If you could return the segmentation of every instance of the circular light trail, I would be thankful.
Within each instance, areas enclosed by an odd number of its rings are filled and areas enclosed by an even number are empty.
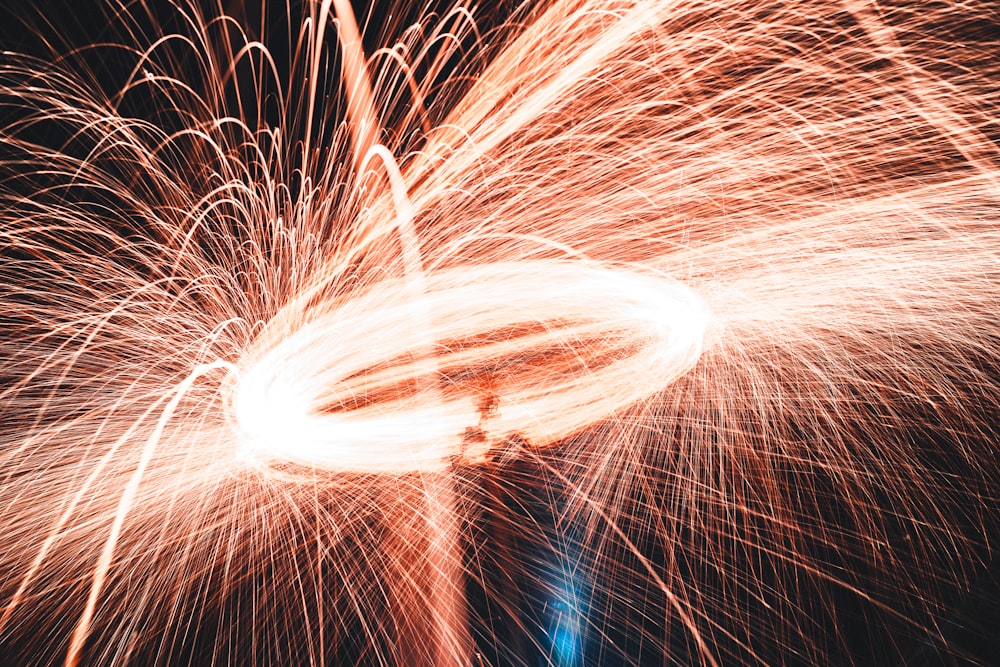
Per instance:
[[[242,362],[229,396],[242,458],[261,464],[288,463],[330,470],[394,474],[441,469],[456,460],[481,461],[506,438],[517,435],[535,446],[548,446],[660,392],[697,362],[709,314],[697,295],[682,284],[656,274],[590,263],[536,260],[456,267],[427,273],[425,292],[416,295],[403,280],[386,280],[359,296],[351,295],[276,321],[301,321],[291,332],[282,325],[280,335],[266,332]],[[428,322],[431,332],[413,331]]]

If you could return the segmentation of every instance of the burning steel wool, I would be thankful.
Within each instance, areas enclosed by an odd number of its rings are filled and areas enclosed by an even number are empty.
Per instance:
[[[428,274],[416,295],[407,280],[387,281],[323,314],[293,309],[295,321],[307,321],[295,330],[281,319],[274,337],[263,337],[264,352],[249,352],[246,370],[237,371],[231,410],[244,453],[336,470],[396,474],[443,469],[459,457],[475,462],[503,439],[515,433],[541,447],[557,442],[659,392],[697,362],[707,316],[691,291],[664,280],[586,264],[538,260],[467,266]],[[474,453],[466,449],[476,439],[486,448]],[[533,289],[542,280],[546,290]]]
[[[990,659],[961,641],[986,580],[1000,529],[1000,315],[1000,13],[988,2],[544,0],[499,6],[304,0],[300,3],[108,2],[98,7],[7,17],[0,73],[0,665],[702,665],[935,664]]]

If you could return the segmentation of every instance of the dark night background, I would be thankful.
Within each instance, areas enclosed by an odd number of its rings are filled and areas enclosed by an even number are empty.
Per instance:
[[[458,483],[470,502],[466,531],[482,577],[468,582],[474,639],[486,662],[497,665],[651,665],[696,663],[695,653],[679,625],[663,627],[654,611],[669,606],[662,593],[639,573],[640,566],[619,541],[609,537],[606,552],[615,555],[616,566],[587,560],[583,522],[567,506],[566,486],[548,468],[558,460],[558,451],[533,457],[519,457],[476,471]],[[939,637],[920,632],[840,586],[813,582],[807,594],[789,604],[771,600],[784,613],[802,615],[797,625],[813,628],[806,639],[789,633],[777,640],[769,623],[752,624],[746,643],[769,664],[813,665],[821,654],[832,664],[885,665],[932,667],[939,665],[1000,665],[1000,561],[985,546],[969,560],[980,563],[967,574],[967,590],[944,587],[945,611],[938,615]],[[42,55],[46,52],[41,36],[64,39],[66,48],[117,37],[114,29],[93,1],[51,0],[43,2],[0,0],[0,49]],[[280,37],[286,26],[284,2],[274,2],[266,18],[256,8],[242,9],[239,2],[221,1],[227,11],[255,26],[265,19],[271,35],[269,44],[277,55],[288,50]],[[642,514],[623,522],[623,529],[651,562],[662,566],[671,557]],[[61,659],[38,649],[37,637],[26,637],[27,646],[0,639],[0,665],[44,664]],[[199,663],[216,639],[202,632],[179,644],[171,664]],[[814,557],[823,559],[831,568],[860,573],[864,582],[866,564],[855,555],[815,545]],[[745,648],[719,634],[715,639],[724,665],[749,661]],[[372,659],[363,645],[344,640],[332,657],[347,665]],[[947,440],[915,433],[929,457],[940,456],[942,468],[948,469]],[[515,5],[508,1],[497,10],[477,12],[483,31],[500,25]],[[377,24],[394,3],[383,0],[371,6],[354,0],[360,23],[369,14]],[[851,530],[849,513],[832,499],[827,513],[816,519]],[[777,591],[785,574],[761,552],[756,577],[772,577]],[[738,599],[744,618],[767,617],[767,600]],[[630,499],[639,508],[653,496],[670,494],[670,480],[664,477],[656,488]],[[376,29],[366,32],[366,48],[370,52],[387,38]],[[395,26],[405,26],[423,15],[420,7],[406,15],[393,15]],[[1000,537],[1000,511],[994,506],[989,538],[994,544]],[[680,571],[700,569],[696,554],[686,561],[671,563]],[[169,27],[169,10],[164,2],[149,3]],[[16,110],[0,105],[0,123],[6,123]],[[106,62],[109,82],[121,74],[114,62]],[[816,478],[790,482],[819,486],[833,481]],[[343,636],[364,636],[360,626],[344,628]],[[685,526],[675,525],[668,532],[680,539],[685,536]],[[725,595],[725,583],[720,581],[708,594]],[[955,526],[975,537],[982,527]],[[753,519],[744,516],[746,535],[754,532]],[[972,502],[982,490],[969,488],[969,498],[957,502]],[[699,570],[699,580],[711,584],[710,576]],[[901,527],[897,536],[901,543],[908,538]],[[216,625],[210,620],[202,625],[209,630]]]

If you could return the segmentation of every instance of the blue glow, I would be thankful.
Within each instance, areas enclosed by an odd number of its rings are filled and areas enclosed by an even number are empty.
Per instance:
[[[559,623],[552,635],[553,652],[556,664],[562,667],[571,667],[576,665],[579,655],[579,635],[575,628],[568,627],[568,624],[563,624]]]
[[[575,589],[570,582],[563,582],[564,588],[556,593],[549,603],[549,628],[548,635],[551,642],[551,652],[550,657],[554,666],[561,667],[575,667],[581,663],[582,651],[582,640],[581,633],[582,615]]]

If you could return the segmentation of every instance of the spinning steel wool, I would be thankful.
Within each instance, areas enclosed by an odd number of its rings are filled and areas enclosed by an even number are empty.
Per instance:
[[[0,531],[0,655],[4,664],[810,664],[964,657],[942,620],[983,573],[999,523],[995,426],[1000,418],[1000,49],[997,12],[986,3],[881,4],[863,1],[549,0],[489,12],[471,5],[354,7],[346,0],[227,7],[190,0],[156,3],[111,1],[90,19],[103,33],[84,45],[37,19],[23,47],[0,56]]]

